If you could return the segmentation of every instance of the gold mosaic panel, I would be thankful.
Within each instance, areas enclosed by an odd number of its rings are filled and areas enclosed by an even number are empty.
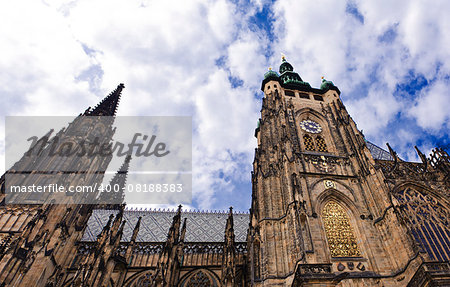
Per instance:
[[[349,218],[346,212],[340,205],[335,202],[328,202],[323,209],[322,215],[329,247],[332,257],[361,257],[361,254],[358,248],[354,234],[349,221]]]
[[[314,147],[314,143],[312,137],[308,135],[304,135],[303,138],[304,143],[305,147],[306,150],[310,151],[314,151],[315,149]]]
[[[324,139],[322,137],[318,136],[316,139],[316,143],[317,149],[319,152],[327,152],[327,146]]]

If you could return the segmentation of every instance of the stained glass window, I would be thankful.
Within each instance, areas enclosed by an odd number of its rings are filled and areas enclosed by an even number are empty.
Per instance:
[[[327,146],[324,139],[322,137],[318,136],[316,138],[316,142],[317,150],[320,152],[327,152]]]
[[[304,135],[303,138],[304,143],[305,147],[306,150],[310,151],[314,151],[315,149],[314,147],[314,143],[312,137],[308,135]]]
[[[329,247],[332,257],[360,257],[361,255],[357,245],[355,236],[349,221],[348,213],[336,202],[330,201],[323,207],[322,215],[324,224]]]

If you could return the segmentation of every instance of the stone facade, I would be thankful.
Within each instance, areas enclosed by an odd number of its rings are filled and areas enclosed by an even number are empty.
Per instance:
[[[340,91],[332,82],[324,80],[320,89],[313,88],[298,75],[284,58],[278,72],[266,72],[261,88],[264,95],[259,123],[255,133],[258,142],[252,172],[252,197],[250,213],[217,213],[177,211],[146,211],[126,210],[124,205],[75,205],[70,202],[64,205],[3,205],[0,209],[0,286],[380,286],[450,286],[450,266],[449,193],[450,157],[443,149],[435,149],[429,159],[418,150],[422,163],[405,162],[389,147],[389,153],[366,141],[340,99]],[[81,116],[114,116],[123,86],[119,87],[94,109],[89,109]],[[128,158],[114,179],[117,184],[125,184]],[[28,164],[21,160],[5,174],[16,173],[20,164]],[[102,177],[89,179],[90,183],[101,182]],[[0,182],[4,187],[5,175]]]

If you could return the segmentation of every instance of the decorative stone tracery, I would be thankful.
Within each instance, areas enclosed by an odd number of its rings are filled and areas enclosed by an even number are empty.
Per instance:
[[[183,281],[181,284],[181,287],[217,287],[219,286],[217,280],[206,271],[204,270],[197,270],[199,271],[195,271],[191,274],[185,279]]]
[[[413,188],[409,187],[396,192],[394,195],[398,202],[401,213],[404,219],[408,222],[408,226],[414,238],[420,246],[422,250],[428,254],[432,260],[441,261],[448,261],[450,258],[450,229],[449,227],[450,215],[448,207],[444,206],[446,203],[437,199],[437,198],[429,193],[421,192]]]

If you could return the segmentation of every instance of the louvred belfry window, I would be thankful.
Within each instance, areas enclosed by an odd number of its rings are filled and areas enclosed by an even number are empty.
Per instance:
[[[303,138],[304,143],[305,147],[305,149],[309,151],[313,151],[315,150],[314,143],[312,137],[308,135],[304,135]]]
[[[327,146],[324,139],[322,137],[318,136],[316,138],[316,143],[317,151],[322,152],[327,152],[328,150],[327,151]]]
[[[322,216],[327,238],[330,251],[332,257],[361,257],[361,254],[358,248],[353,230],[350,224],[348,215],[342,206],[335,202],[331,201],[324,206],[322,213]]]

